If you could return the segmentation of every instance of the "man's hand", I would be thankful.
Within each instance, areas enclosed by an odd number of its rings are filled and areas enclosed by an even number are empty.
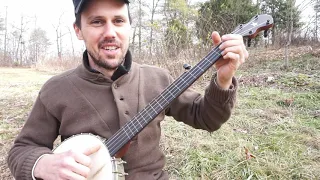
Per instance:
[[[223,42],[219,48],[222,50],[222,58],[216,62],[215,66],[218,70],[217,75],[217,84],[223,89],[229,89],[229,88],[232,83],[232,78],[235,74],[236,71],[242,63],[246,62],[245,61],[248,57],[248,51],[247,51],[243,41],[243,37],[241,35],[231,34],[223,35],[221,38],[218,32],[213,32],[212,35],[212,39],[214,43],[214,46],[217,46],[221,41]]]
[[[73,151],[72,150],[62,153],[46,155],[41,158],[38,162],[34,170],[34,177],[39,178],[46,180],[85,180],[89,174],[90,170],[91,160],[89,156],[90,155],[96,152],[100,149],[101,145],[96,145],[88,148],[81,152]]]

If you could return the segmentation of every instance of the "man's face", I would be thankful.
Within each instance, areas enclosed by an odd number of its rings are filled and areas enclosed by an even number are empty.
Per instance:
[[[129,36],[131,28],[129,20],[128,10],[128,6],[121,1],[115,0],[93,0],[88,3],[84,9],[81,15],[81,29],[74,25],[74,26],[78,39],[84,40],[89,56],[89,61],[93,61],[98,67],[103,68],[107,70],[115,70],[123,61],[129,46]]]

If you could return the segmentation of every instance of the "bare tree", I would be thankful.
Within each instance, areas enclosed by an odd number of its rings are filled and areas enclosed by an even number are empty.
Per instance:
[[[42,59],[43,59],[50,44],[49,39],[48,39],[45,31],[40,28],[37,28],[33,30],[30,36],[29,42],[30,60],[29,64],[34,64],[38,62]]]
[[[7,25],[7,11],[8,7],[6,5],[5,10],[6,8],[5,17],[4,32],[5,30],[4,37],[4,55],[3,53],[4,57],[3,60],[6,65],[8,63],[7,60],[8,62],[7,57],[7,28],[8,30]]]
[[[60,61],[62,58],[62,50],[63,52],[62,45],[62,37],[67,34],[69,33],[62,33],[62,25],[61,21],[62,17],[64,14],[65,13],[62,13],[59,18],[58,23],[57,25],[52,24],[53,28],[54,27],[56,34],[56,40],[57,54]]]
[[[135,50],[135,40],[137,27],[134,27],[133,30],[132,41],[131,48],[134,53]]]
[[[13,26],[14,29],[16,29],[15,34],[13,35],[18,36],[15,50],[14,56],[15,60],[14,61],[19,65],[23,65],[23,52],[24,54],[26,50],[25,46],[25,42],[23,38],[24,34],[27,30],[27,28],[29,21],[26,21],[23,15],[21,15],[20,20],[20,27]]]
[[[315,3],[314,7],[315,13],[315,40],[318,42],[319,41],[318,36],[318,28],[319,22],[318,24],[319,19],[319,15],[318,15],[320,12],[320,0],[316,0]]]
[[[0,35],[5,35],[1,33],[2,32],[3,32],[5,28],[4,27],[4,20],[1,16],[0,18]]]
[[[289,14],[290,18],[289,19],[287,31],[287,42],[285,48],[285,63],[284,68],[287,69],[289,65],[289,47],[291,43],[293,28],[293,8],[295,4],[295,0],[290,0],[291,6]]]
[[[141,57],[141,48],[142,50],[141,46],[142,38],[141,36],[142,32],[141,34],[142,22],[142,4],[141,0],[139,0],[139,28],[138,26],[139,32],[138,36],[139,40],[139,50],[138,48],[139,52],[139,57]]]
[[[158,4],[160,0],[153,0],[152,3],[151,15],[150,24],[150,33],[149,44],[150,42],[149,47],[149,55],[152,56],[153,40],[153,36],[154,22],[154,18],[156,10],[158,6]]]
[[[69,26],[65,27],[69,30],[68,31],[70,38],[71,42],[72,54],[73,60],[75,60],[75,53],[74,44],[72,36],[72,33]]]

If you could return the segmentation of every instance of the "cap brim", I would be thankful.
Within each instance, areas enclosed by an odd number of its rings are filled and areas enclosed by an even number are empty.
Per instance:
[[[86,0],[80,0],[80,1],[75,8],[75,14],[78,14],[80,11],[84,1]],[[123,3],[129,4],[130,2],[130,0],[122,0],[125,2]]]

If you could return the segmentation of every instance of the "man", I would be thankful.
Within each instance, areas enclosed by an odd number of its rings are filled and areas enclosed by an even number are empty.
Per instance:
[[[81,152],[74,151],[52,154],[53,141],[60,135],[64,139],[80,133],[91,133],[108,139],[146,105],[172,82],[172,78],[167,71],[156,67],[141,65],[132,62],[129,48],[130,21],[129,12],[129,2],[125,0],[74,0],[76,20],[74,27],[77,37],[85,42],[86,50],[83,55],[83,64],[76,68],[50,79],[42,88],[31,112],[24,126],[9,153],[8,164],[15,178],[21,180],[36,178],[48,180],[67,179],[85,179],[90,171],[91,160],[88,156],[102,148],[98,145],[94,145]],[[217,129],[229,118],[234,105],[237,83],[233,76],[238,68],[248,56],[241,35],[226,35],[222,37],[223,44],[219,48],[223,50],[223,57],[216,64],[218,71],[207,88],[204,97],[195,92],[188,90],[172,102],[170,106],[158,116],[132,140],[128,151],[123,158],[127,163],[124,170],[129,174],[125,179],[168,179],[167,173],[162,170],[166,161],[159,147],[160,133],[160,124],[165,115],[172,116],[176,119],[197,128],[213,131]],[[215,45],[221,43],[221,37],[215,32],[211,35]]]

